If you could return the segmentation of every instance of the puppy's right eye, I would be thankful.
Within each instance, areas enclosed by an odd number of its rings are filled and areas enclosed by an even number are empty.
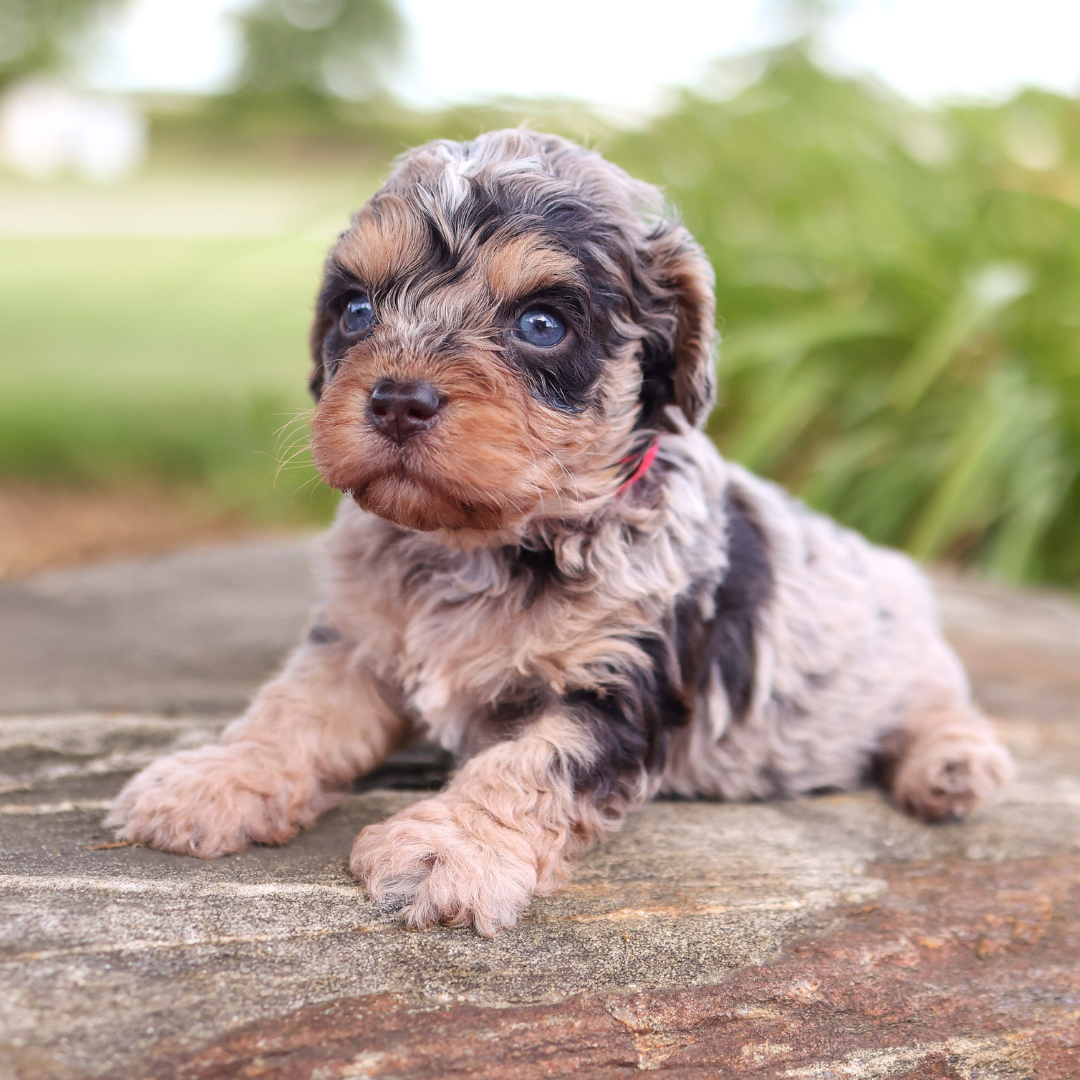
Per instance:
[[[352,297],[345,306],[340,320],[342,329],[347,335],[357,335],[369,329],[374,322],[375,316],[374,309],[370,299],[366,294],[359,294]]]
[[[543,348],[549,348],[559,343],[565,336],[565,327],[559,318],[545,309],[530,309],[520,316],[517,323],[517,328],[521,337],[530,344]]]

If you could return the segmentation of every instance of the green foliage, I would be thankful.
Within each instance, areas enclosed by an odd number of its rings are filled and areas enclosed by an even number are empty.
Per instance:
[[[61,66],[68,57],[69,50],[79,39],[94,17],[106,8],[116,6],[118,0],[0,0],[0,87],[24,75]]]
[[[1080,103],[1048,93],[1028,92],[1003,105],[923,111],[885,96],[868,85],[824,74],[795,46],[767,57],[762,77],[729,100],[691,92],[648,128],[613,139],[605,151],[632,173],[661,183],[714,262],[723,338],[720,366],[721,403],[709,427],[724,453],[782,481],[812,503],[881,542],[903,547],[922,559],[947,558],[972,563],[1007,579],[1080,583]]]
[[[212,109],[158,121],[158,152],[186,153],[202,139],[217,168],[248,153],[269,169],[294,169],[299,188],[335,161],[366,179],[400,150],[435,136],[460,138],[522,120],[591,141],[632,173],[663,185],[713,260],[721,322],[720,403],[709,428],[723,450],[869,536],[927,558],[972,563],[1004,578],[1080,585],[1080,102],[1029,91],[1002,105],[923,110],[815,68],[799,45],[724,67],[643,129],[618,133],[576,106],[542,101],[420,115],[379,97],[363,105],[329,97],[314,60],[288,92],[266,89],[258,123]],[[117,475],[151,476],[209,488],[224,504],[269,518],[324,512],[329,496],[305,466],[274,479],[278,427],[304,407],[304,331],[325,240],[292,235],[268,239],[0,241],[0,474],[110,483]],[[285,18],[274,2],[251,15],[271,22]],[[709,91],[747,77],[757,76],[735,95]],[[355,208],[362,192],[351,189],[334,214]]]
[[[210,133],[266,143],[298,138],[326,137],[355,140],[378,146],[409,112],[398,107],[385,94],[385,83],[399,59],[405,29],[393,0],[259,0],[236,14],[243,41],[243,60],[234,87],[228,92],[207,99],[186,117],[156,117],[155,136],[194,136],[197,142]]]
[[[245,47],[245,58],[240,78],[239,91],[247,94],[333,96],[354,100],[368,98],[379,89],[392,63],[397,59],[403,28],[392,0],[261,0],[239,16]]]

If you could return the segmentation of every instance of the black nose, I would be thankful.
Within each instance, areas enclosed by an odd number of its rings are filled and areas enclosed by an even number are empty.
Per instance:
[[[435,388],[427,382],[409,382],[399,383],[385,377],[375,384],[370,398],[370,413],[372,422],[377,429],[400,445],[409,438],[429,427],[440,407],[441,403]]]

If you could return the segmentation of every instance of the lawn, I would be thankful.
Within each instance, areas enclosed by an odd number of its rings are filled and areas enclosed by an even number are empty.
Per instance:
[[[306,333],[321,264],[334,233],[322,219],[301,213],[285,232],[270,212],[242,227],[255,235],[198,235],[222,227],[222,201],[202,176],[201,205],[178,230],[157,230],[158,235],[94,235],[113,228],[123,189],[96,201],[101,228],[81,221],[82,236],[0,236],[0,478],[106,489],[144,482],[207,494],[223,509],[255,521],[324,519],[333,501],[301,454],[292,464],[287,460],[302,444],[308,365]],[[365,179],[355,193],[339,192],[330,217],[342,223],[371,186]],[[61,189],[34,193],[39,203],[51,197],[57,217],[83,192]],[[147,199],[144,183],[127,192],[143,202],[138,212],[153,231],[153,198]],[[303,176],[289,178],[292,193],[303,186]],[[166,198],[159,210],[178,216]]]

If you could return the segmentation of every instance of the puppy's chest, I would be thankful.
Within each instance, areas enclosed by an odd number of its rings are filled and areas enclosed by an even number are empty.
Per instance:
[[[501,583],[488,590],[473,592],[452,581],[442,581],[412,604],[405,630],[398,674],[412,704],[424,718],[433,721],[447,711],[475,710],[527,692],[525,688],[541,681],[541,671],[552,666],[552,656],[565,648],[571,629],[559,615],[555,598],[531,599],[522,589]]]
[[[398,664],[398,677],[410,706],[440,741],[457,748],[465,739],[465,729],[511,723],[582,679],[587,666],[604,662],[605,643],[642,626],[649,618],[632,598],[615,595],[599,586],[559,584],[550,573],[514,562],[493,560],[491,565],[444,569],[414,586],[406,604],[408,613]]]

